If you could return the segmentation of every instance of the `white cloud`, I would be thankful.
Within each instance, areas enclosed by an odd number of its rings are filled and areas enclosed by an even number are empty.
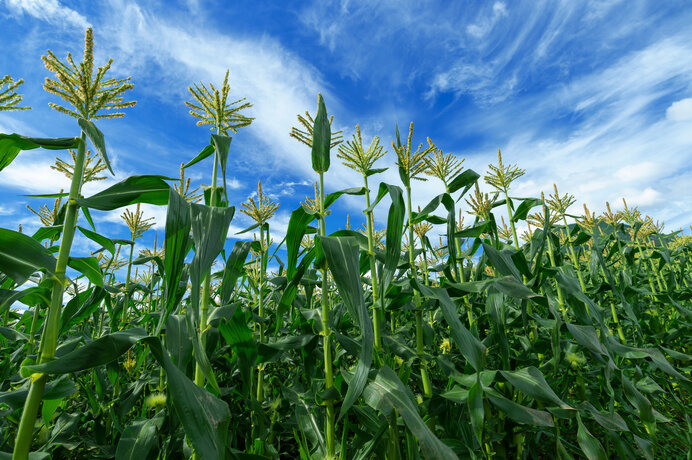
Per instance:
[[[70,186],[70,180],[61,173],[49,168],[52,164],[50,153],[47,156],[45,151],[27,152],[20,152],[16,160],[7,167],[0,174],[0,185],[6,186],[18,189],[27,194],[41,194],[58,193],[60,189],[68,190]]]
[[[477,39],[483,38],[484,36],[488,34],[500,19],[508,16],[508,11],[505,3],[497,1],[493,5],[492,10],[492,14],[490,17],[486,16],[482,17],[478,22],[467,26],[466,30],[468,34]]]
[[[163,19],[134,2],[113,0],[111,4],[113,11],[117,11],[120,21],[110,21],[102,32],[110,37],[111,51],[123,72],[156,74],[155,80],[144,88],[177,105],[190,98],[184,88],[195,82],[220,82],[226,70],[230,70],[231,97],[245,97],[254,105],[247,113],[256,118],[251,126],[236,135],[243,139],[249,133],[259,142],[263,163],[260,167],[254,160],[255,168],[270,170],[281,167],[300,174],[311,173],[310,163],[305,161],[307,148],[288,136],[295,121],[296,114],[309,110],[315,114],[317,92],[323,93],[331,114],[339,110],[339,100],[331,95],[318,70],[268,36],[253,38],[239,38],[203,27],[184,26]]]
[[[656,178],[666,169],[664,164],[649,161],[645,161],[637,164],[627,165],[619,169],[614,173],[614,177],[623,182],[629,182],[647,180],[652,180]]]
[[[25,13],[37,18],[58,26],[68,25],[83,30],[91,26],[85,16],[74,10],[61,4],[58,0],[5,0],[5,2],[10,9],[18,13]]]
[[[670,105],[666,111],[666,119],[673,121],[687,121],[692,120],[692,98],[687,98],[675,102]]]
[[[227,188],[233,190],[242,188],[242,185],[240,181],[235,178],[231,178],[233,179],[227,180],[226,184]]]

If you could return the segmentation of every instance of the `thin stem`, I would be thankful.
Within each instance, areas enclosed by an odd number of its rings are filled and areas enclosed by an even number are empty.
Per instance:
[[[331,333],[329,321],[330,306],[328,300],[328,289],[327,270],[325,265],[320,269],[322,278],[321,306],[322,310],[323,348],[324,352],[325,384],[327,390],[331,388],[334,384],[332,368],[332,358],[330,341]],[[335,414],[334,403],[331,399],[326,401],[326,417],[325,426],[327,450],[327,458],[333,458],[335,453]],[[319,231],[321,236],[326,236],[326,232],[324,216],[325,211],[324,200],[324,187],[323,172],[319,172]]]
[[[513,236],[514,244],[515,248],[519,250],[519,245],[517,236],[516,229],[513,218],[513,213],[512,208],[510,205],[510,200],[508,196],[507,190],[504,190],[505,199],[508,212],[508,215]]]
[[[66,281],[65,273],[74,236],[79,208],[77,201],[80,195],[83,175],[86,136],[82,131],[81,140],[77,152],[74,171],[66,211],[61,242],[57,260],[50,305],[39,346],[39,363],[46,363],[54,358],[60,326],[60,321],[64,288]],[[49,374],[38,373],[32,375],[32,382],[25,403],[17,433],[13,455],[13,460],[28,460],[33,435],[33,431],[38,409]]]
[[[368,252],[370,260],[370,269],[372,286],[373,310],[373,323],[375,339],[374,345],[376,353],[380,353],[382,349],[382,340],[381,335],[382,323],[384,319],[384,306],[383,304],[377,309],[379,296],[379,283],[377,269],[377,265],[374,248],[374,220],[373,211],[369,209],[371,208],[370,192],[368,184],[367,176],[363,175],[366,192],[365,196],[366,200],[367,233],[368,241]]]
[[[423,323],[420,297],[418,291],[414,290],[415,313],[416,327],[416,353],[420,363],[420,370],[424,393],[426,397],[432,397],[432,392],[431,385],[427,370],[427,362],[424,358],[424,344]],[[414,246],[412,216],[411,193],[410,185],[406,187],[407,201],[408,224],[409,254],[410,274],[412,281],[415,277],[415,269]]]
[[[564,213],[562,216],[563,222],[565,226],[567,237],[566,239],[568,244],[567,244],[572,262],[577,273],[578,278],[582,291],[586,294],[586,289],[582,274],[573,247],[569,242],[570,237],[569,233],[569,229]]]
[[[207,327],[207,321],[209,308],[210,290],[210,272],[207,272],[203,279],[202,295],[201,296],[199,333],[202,351],[206,345],[206,340],[204,334]],[[218,152],[215,148],[210,199],[209,207],[216,207],[216,202],[217,166],[219,161]],[[195,371],[195,385],[203,387],[205,379],[204,373],[199,364],[196,364]],[[199,454],[195,451],[192,456],[193,460],[200,460]],[[220,134],[220,129],[217,125],[217,134]]]
[[[260,222],[260,246],[261,250],[260,255],[260,262],[258,304],[259,304],[258,313],[260,320],[259,326],[260,344],[264,343],[264,329],[262,321],[264,317],[264,295],[263,291],[264,285],[264,274],[266,263],[266,252],[264,244],[264,222]],[[260,364],[258,367],[257,392],[257,399],[260,404],[264,401],[263,385],[263,378],[264,364]]]
[[[126,279],[125,290],[125,296],[123,304],[123,308],[121,320],[121,331],[125,326],[127,321],[127,317],[130,299],[129,289],[131,276],[131,271],[133,255],[134,247],[134,237],[131,246],[130,244],[130,249]]]

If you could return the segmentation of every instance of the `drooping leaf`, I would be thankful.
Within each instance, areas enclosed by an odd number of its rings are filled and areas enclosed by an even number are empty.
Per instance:
[[[103,162],[114,177],[115,174],[112,169],[110,162],[106,153],[105,142],[103,133],[99,130],[93,122],[80,118],[77,121],[80,127],[92,143]]]
[[[228,157],[230,146],[232,139],[230,136],[226,136],[214,134],[211,134],[212,142],[218,155],[218,159],[222,175],[224,193],[227,193],[226,176],[226,169]]]
[[[100,245],[111,253],[111,255],[114,255],[116,251],[114,242],[110,239],[93,231],[77,226],[81,233],[86,237]]]
[[[517,222],[520,220],[526,220],[528,214],[531,209],[536,206],[542,205],[543,201],[539,199],[535,198],[525,198],[520,204],[514,212],[512,219],[512,222]]]
[[[339,414],[339,420],[343,417],[360,395],[366,383],[373,357],[374,335],[373,326],[365,303],[360,279],[359,260],[359,246],[352,237],[320,237],[329,269],[333,276],[340,295],[354,320],[358,323],[361,331],[361,350],[354,376],[351,380]]]
[[[188,311],[188,330],[191,335],[195,359],[200,368],[207,377],[212,385],[216,387],[216,382],[199,333],[200,305],[200,288],[203,277],[209,272],[214,261],[220,253],[224,246],[228,232],[229,226],[235,211],[235,207],[225,208],[211,207],[192,203],[190,209],[192,235],[195,245],[195,254],[190,265],[190,278],[192,286],[190,297],[191,301]]]
[[[52,374],[64,374],[93,368],[111,362],[126,352],[137,342],[148,336],[143,328],[132,328],[110,334],[88,343],[60,357],[42,364],[24,366],[28,371]]]
[[[463,197],[466,193],[477,181],[480,177],[480,175],[474,171],[470,169],[466,169],[455,177],[449,185],[449,193],[454,193],[458,190],[464,188],[459,198]]]
[[[185,315],[169,315],[166,320],[166,348],[172,360],[183,372],[186,368],[188,363],[192,357],[192,353],[193,347],[187,327],[187,323]]]
[[[483,446],[482,437],[484,417],[483,390],[479,380],[471,388],[468,393],[467,406],[468,408],[472,426],[475,436],[479,446]]]
[[[238,278],[243,275],[243,268],[250,249],[250,241],[237,241],[234,245],[233,249],[227,260],[222,281],[221,292],[221,306],[229,303]]]
[[[77,202],[81,206],[99,210],[112,210],[133,204],[140,203],[147,203],[157,205],[164,205],[168,202],[170,186],[165,181],[168,177],[156,175],[137,175],[129,177],[98,193],[87,198],[78,198]]]
[[[76,257],[69,257],[68,262],[68,266],[85,275],[90,282],[98,286],[103,287],[103,274],[99,265],[97,257],[84,257],[80,258]]]
[[[506,398],[493,390],[487,390],[486,393],[488,400],[511,419],[519,423],[537,426],[553,427],[554,423],[551,414],[545,411],[533,409],[516,403]]]
[[[589,431],[584,425],[578,411],[577,413],[578,429],[577,436],[577,440],[584,453],[589,460],[606,460],[607,456],[601,444]]]
[[[152,418],[147,420],[137,420],[131,423],[123,432],[118,443],[115,455],[116,460],[139,460],[146,459],[151,451],[157,444],[157,433],[161,428],[165,418],[162,410]]]
[[[165,322],[165,318],[175,309],[178,299],[177,294],[183,271],[185,257],[189,248],[190,238],[191,221],[189,205],[172,187],[169,191],[169,199],[166,220],[164,248],[165,252],[164,265],[164,308],[157,329],[157,335]]]
[[[231,415],[227,403],[217,398],[204,389],[194,384],[171,360],[167,352],[162,348],[159,339],[150,337],[145,340],[158,362],[165,368],[167,379],[167,387],[170,399],[177,416],[183,426],[186,435],[201,458],[212,460],[221,460],[226,458],[226,438]]]
[[[29,236],[21,233],[6,229],[0,227],[0,271],[6,275],[19,285],[23,284],[32,274],[40,270],[46,270],[50,275],[54,272],[57,261],[49,251],[37,241]]]
[[[513,371],[500,371],[503,376],[515,387],[520,391],[533,398],[544,402],[549,403],[564,409],[573,409],[569,405],[562,401],[552,389],[545,379],[542,373],[536,367],[528,367]]]
[[[61,225],[54,225],[52,226],[39,228],[32,236],[36,241],[42,241],[45,239],[55,239],[62,232],[63,226]]]
[[[257,346],[252,331],[248,326],[242,311],[239,307],[230,321],[222,320],[219,325],[219,330],[221,334],[238,358],[238,365],[243,383],[246,397],[249,396],[251,386],[251,371],[257,356]]]
[[[482,371],[486,347],[460,322],[456,306],[445,289],[426,286],[417,282],[418,289],[427,297],[437,299],[440,303],[441,309],[450,329],[453,339],[463,356],[474,368],[478,372]]]
[[[23,150],[31,150],[39,147],[52,150],[64,150],[73,148],[77,148],[81,140],[79,137],[63,138],[35,138],[27,137],[16,134],[4,134],[0,133],[0,172],[9,165],[16,157],[19,152]]]
[[[363,395],[368,405],[379,411],[396,409],[400,414],[409,430],[413,433],[419,444],[425,458],[429,459],[450,460],[458,458],[451,448],[438,439],[421,418],[414,403],[409,389],[405,387],[395,373],[388,366],[383,366],[378,372],[374,380],[370,381],[364,391]]]
[[[205,147],[198,155],[189,162],[184,165],[183,164],[183,168],[187,168],[210,156],[215,152],[215,146],[211,143]]]

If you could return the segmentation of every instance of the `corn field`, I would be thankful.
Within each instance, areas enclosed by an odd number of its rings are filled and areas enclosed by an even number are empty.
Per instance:
[[[43,139],[0,133],[0,170],[23,157],[20,152],[38,148],[53,150],[63,157],[55,164],[71,181],[66,191],[42,197],[50,202],[36,212],[43,225],[33,234],[0,227],[0,458],[233,459],[315,459],[692,458],[692,288],[692,240],[680,232],[665,233],[662,225],[632,207],[599,215],[573,208],[575,198],[554,188],[546,197],[514,197],[511,185],[526,172],[517,165],[505,165],[500,151],[484,175],[462,167],[460,159],[439,149],[431,140],[417,145],[412,125],[392,131],[396,165],[381,162],[387,147],[376,137],[365,145],[359,128],[349,140],[331,129],[332,120],[321,95],[315,113],[302,115],[290,135],[305,146],[305,157],[315,172],[315,195],[294,206],[285,238],[274,242],[271,223],[278,206],[261,188],[245,203],[228,203],[226,177],[232,136],[254,121],[246,113],[252,104],[229,96],[228,72],[221,85],[191,85],[187,107],[199,124],[211,128],[211,137],[179,172],[131,176],[89,197],[82,196],[82,185],[112,171],[98,119],[120,117],[136,103],[127,99],[132,80],[107,77],[110,64],[94,67],[92,31],[87,30],[83,62],[63,61],[50,52],[42,60],[53,76],[44,87],[64,102],[50,107],[77,120],[73,137]],[[138,210],[124,212],[131,239],[112,238],[97,229],[91,214],[146,203],[166,207],[165,237],[159,248],[139,250],[137,241],[153,224]],[[348,223],[330,221],[330,206],[347,195],[362,201],[366,225],[355,231]],[[325,193],[331,161],[340,161],[362,175],[363,182],[334,193]],[[0,110],[22,110],[21,81],[8,76],[0,80]],[[226,245],[229,227],[237,211],[252,218],[254,239]],[[440,193],[425,207],[412,210],[412,180],[428,180]],[[101,247],[87,258],[70,255],[76,233]],[[187,168],[207,174],[211,185],[202,190],[190,189]],[[386,167],[397,167],[401,183],[376,182]],[[386,217],[386,228],[375,230],[375,212]],[[344,228],[328,234],[327,226]]]

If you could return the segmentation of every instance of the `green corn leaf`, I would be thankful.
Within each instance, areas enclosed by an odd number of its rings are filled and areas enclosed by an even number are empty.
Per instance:
[[[384,302],[385,295],[391,284],[401,256],[401,243],[404,231],[403,227],[405,216],[405,207],[402,190],[398,187],[390,184],[382,183],[379,189],[377,202],[385,193],[389,194],[392,202],[389,209],[388,214],[385,241],[385,258],[383,267],[380,276],[380,298]]]
[[[598,424],[607,429],[613,431],[627,432],[630,431],[624,419],[616,412],[609,413],[597,410],[591,403],[587,402],[582,404],[586,411]]]
[[[251,244],[247,241],[237,241],[234,245],[233,249],[226,262],[221,288],[221,305],[225,305],[229,303],[239,277],[243,275],[244,271],[243,269]]]
[[[512,255],[517,251],[515,250],[506,249],[499,251],[486,243],[482,243],[483,251],[488,258],[493,267],[503,276],[511,276],[518,280],[522,279],[521,274],[519,270],[512,259]]]
[[[113,361],[126,352],[137,342],[148,336],[143,328],[132,328],[127,330],[113,333],[86,344],[56,359],[40,364],[25,366],[26,369],[32,372],[54,374],[64,374],[93,368]]]
[[[673,367],[660,350],[653,348],[637,348],[624,345],[611,338],[609,341],[609,347],[617,355],[632,359],[650,358],[655,366],[671,376],[681,381],[690,382],[690,380],[685,376],[681,374]]]
[[[45,239],[56,239],[58,235],[60,235],[62,231],[63,227],[62,225],[55,225],[48,227],[42,227],[37,230],[31,237],[37,241],[42,241]]]
[[[455,235],[456,238],[476,238],[481,236],[482,234],[487,233],[490,227],[490,222],[484,221],[477,223],[473,226],[469,228],[456,232]]]
[[[280,357],[282,352],[290,350],[306,348],[312,343],[317,341],[319,335],[305,334],[305,335],[285,337],[272,342],[258,344],[258,353],[256,363],[265,363],[275,361]]]
[[[606,454],[601,444],[588,430],[583,423],[580,414],[577,412],[578,429],[577,438],[579,445],[586,456],[590,460],[607,460]]]
[[[551,427],[555,426],[551,414],[545,411],[533,409],[516,403],[506,398],[499,393],[491,389],[486,389],[486,393],[488,400],[511,419],[519,423],[536,426]]]
[[[102,287],[93,287],[88,290],[80,293],[78,297],[76,296],[69,302],[63,311],[61,318],[61,335],[72,326],[81,322],[95,312],[99,307],[103,299],[107,296],[107,292]]]
[[[438,439],[421,418],[413,401],[413,396],[408,388],[404,386],[395,373],[388,366],[383,366],[378,372],[374,380],[370,381],[364,391],[363,395],[368,405],[377,410],[388,412],[394,409],[400,414],[408,428],[418,441],[425,458],[429,459],[450,460],[458,458],[451,448]]]
[[[238,366],[243,384],[245,396],[248,398],[251,390],[251,372],[257,357],[257,346],[252,331],[246,323],[245,316],[239,307],[230,321],[222,320],[219,325],[219,331],[231,348],[238,359]]]
[[[545,379],[542,373],[536,367],[527,367],[514,371],[500,371],[503,376],[515,387],[526,395],[538,400],[555,405],[563,409],[571,409],[573,408],[561,400],[555,393]]]
[[[98,129],[94,123],[81,118],[79,118],[78,123],[80,127],[92,143],[100,157],[112,175],[115,175],[113,171],[106,152],[104,136],[102,132]]]
[[[80,137],[64,138],[35,138],[27,137],[16,134],[4,134],[0,133],[0,172],[9,165],[16,157],[21,150],[32,150],[40,147],[45,149],[56,150],[64,150],[73,148],[77,148],[81,141]]]
[[[445,398],[455,402],[459,404],[467,404],[469,394],[469,390],[456,385],[454,388],[441,394],[441,396]]]
[[[479,380],[469,389],[467,404],[473,430],[479,446],[483,446],[483,439],[482,435],[483,431],[484,414],[483,397],[483,390]]]
[[[507,296],[522,299],[531,299],[534,301],[543,305],[547,305],[547,300],[542,296],[532,291],[513,276],[503,276],[505,277],[495,279],[493,285],[497,290],[507,295]]]
[[[27,305],[40,305],[43,307],[49,305],[52,288],[44,286],[33,286],[22,290],[10,290],[0,289],[0,311],[4,310],[6,307],[10,307],[14,302],[19,301]]]
[[[68,262],[68,266],[85,275],[90,282],[98,286],[103,287],[103,274],[99,265],[98,260],[94,257],[85,257],[81,258],[73,257],[69,257]]]
[[[183,165],[183,168],[187,168],[212,155],[215,151],[215,147],[212,142],[208,145],[194,158],[189,162]]]
[[[199,295],[199,287],[204,276],[210,269],[214,261],[224,247],[230,223],[235,211],[235,207],[225,208],[219,208],[196,204],[190,204],[190,215],[192,235],[195,246],[195,254],[190,266],[190,277],[192,285],[191,298],[191,310],[195,323],[198,323]]]
[[[305,398],[300,394],[290,387],[282,387],[282,392],[286,399],[290,402],[301,430],[317,448],[316,454],[317,458],[323,458],[326,451],[326,446],[325,441],[320,424],[316,419],[312,409],[307,403]]]
[[[449,184],[449,194],[453,193],[463,188],[463,190],[457,201],[463,197],[468,191],[477,181],[480,177],[480,175],[474,171],[470,169],[466,169],[455,177]]]
[[[631,404],[638,409],[640,419],[648,426],[651,432],[655,432],[656,421],[651,403],[629,380],[622,375],[622,384],[625,395]]]
[[[336,201],[336,199],[345,194],[350,195],[364,195],[366,191],[365,187],[352,187],[328,194],[324,198],[325,203],[324,204],[326,210]]]
[[[21,233],[6,229],[0,228],[0,271],[6,275],[19,285],[23,284],[32,274],[40,270],[45,270],[48,274],[52,274],[55,269],[57,261],[49,251],[37,241],[31,237]]]
[[[381,173],[389,169],[390,168],[371,168],[373,169],[369,169],[365,172],[365,176],[368,177],[372,176],[373,175]]]
[[[374,340],[374,330],[364,299],[360,277],[359,262],[359,246],[352,237],[320,237],[329,269],[333,276],[339,292],[351,316],[359,325],[361,332],[361,350],[357,366],[340,410],[339,419],[343,417],[360,395],[367,382],[368,374],[372,363]]]
[[[93,231],[84,228],[80,226],[76,226],[84,236],[100,245],[107,250],[113,255],[115,254],[116,250],[114,242],[110,239]]]
[[[131,423],[123,432],[118,443],[115,455],[116,460],[139,460],[146,459],[151,451],[157,446],[158,442],[157,435],[163,424],[165,419],[164,411],[161,411],[152,418],[147,420],[137,420]]]
[[[191,221],[189,205],[172,187],[169,191],[169,198],[166,219],[164,247],[165,251],[164,266],[164,305],[163,314],[157,328],[157,334],[165,323],[165,319],[175,308],[179,299],[177,294],[183,271],[184,261],[189,249],[191,241],[190,237]]]
[[[167,352],[163,349],[159,340],[153,337],[147,337],[145,341],[158,361],[164,368],[166,372],[169,396],[173,407],[178,418],[182,424],[186,435],[201,458],[207,460],[222,460],[226,458],[226,438],[231,416],[228,404],[217,398],[204,389],[194,384],[171,360]]]
[[[86,208],[82,208],[83,213],[89,224],[92,229],[92,231],[96,232],[96,230],[94,222],[90,212],[88,208],[84,207]],[[63,220],[64,222],[64,217]]]
[[[43,400],[56,400],[64,398],[73,394],[78,390],[68,375],[63,375],[52,381],[46,384],[43,395]],[[8,405],[13,411],[23,406],[29,391],[28,389],[18,389],[5,392],[0,392],[0,403]]]
[[[451,333],[455,343],[464,357],[474,368],[478,372],[482,371],[486,348],[460,321],[456,306],[445,289],[426,286],[420,283],[416,283],[418,288],[423,295],[429,298],[434,298],[438,300],[440,304],[442,312],[450,328]]]
[[[195,254],[190,266],[190,278],[192,286],[190,307],[188,311],[188,329],[192,337],[195,360],[209,380],[212,385],[216,386],[213,372],[198,332],[200,300],[200,288],[203,277],[209,272],[214,261],[224,247],[230,223],[235,211],[235,207],[225,208],[212,207],[196,204],[191,204],[190,213],[192,237],[195,244]]]
[[[231,143],[232,139],[230,136],[224,136],[220,135],[212,134],[212,142],[214,145],[217,153],[222,176],[223,183],[224,185],[223,189],[225,195],[227,193],[226,176],[226,170],[228,157]],[[226,195],[226,202],[228,199]]]
[[[312,155],[312,167],[315,172],[325,172],[329,170],[330,162],[331,129],[329,119],[322,94],[318,94],[318,107],[317,114],[314,121],[313,131],[312,148],[311,157]]]
[[[188,363],[192,357],[193,345],[187,327],[187,323],[185,315],[169,315],[166,320],[165,326],[166,334],[166,349],[170,355],[172,360],[181,371],[185,371]]]
[[[517,222],[520,220],[526,220],[527,216],[531,209],[535,207],[543,204],[542,200],[535,198],[525,198],[520,204],[514,212],[512,219],[512,222]]]
[[[100,192],[87,198],[78,198],[77,201],[80,206],[101,210],[112,210],[133,204],[140,203],[147,203],[157,205],[164,205],[168,202],[170,186],[163,180],[172,180],[166,176],[150,175],[137,175],[131,176]]]
[[[309,214],[301,207],[292,211],[287,230],[286,236],[287,266],[287,276],[289,279],[293,277],[297,268],[300,245],[303,238],[306,233],[309,224],[315,219],[315,215]]]

